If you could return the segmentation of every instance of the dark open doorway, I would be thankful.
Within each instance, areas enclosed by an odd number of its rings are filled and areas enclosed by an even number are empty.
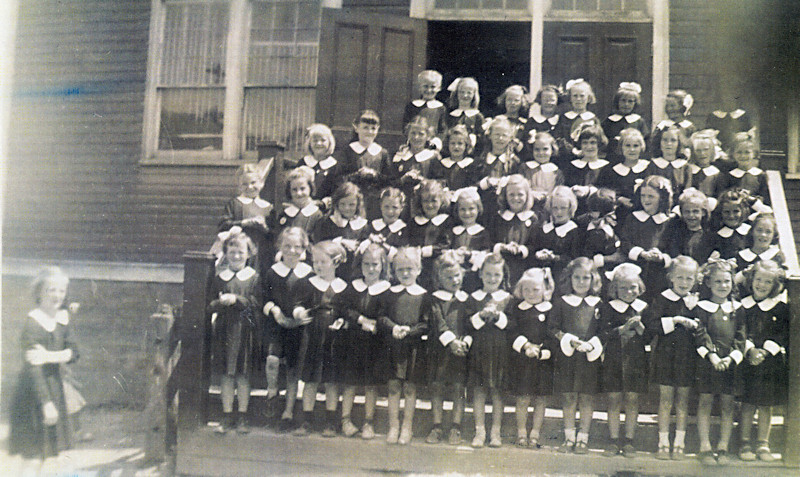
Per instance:
[[[478,81],[481,100],[480,109],[486,116],[497,114],[495,99],[510,85],[517,84],[528,86],[530,79],[530,61],[531,27],[529,22],[474,22],[430,21],[428,27],[428,43],[427,48],[428,68],[439,71],[444,77],[441,99],[445,101],[448,96],[446,88],[456,78],[462,76],[472,76]]]

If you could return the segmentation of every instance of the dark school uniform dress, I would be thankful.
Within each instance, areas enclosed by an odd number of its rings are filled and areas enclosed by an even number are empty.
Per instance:
[[[549,317],[549,332],[560,345],[555,353],[553,391],[557,393],[576,392],[586,394],[597,394],[600,390],[600,358],[603,348],[598,335],[600,322],[599,317],[600,298],[595,296],[580,297],[572,293],[555,299]],[[578,352],[569,344],[575,338],[591,343],[594,347],[592,351],[587,353]]]
[[[609,167],[603,168],[600,173],[596,183],[597,187],[605,187],[614,190],[618,197],[625,197],[632,200],[634,196],[634,188],[638,182],[645,178],[650,165],[649,161],[640,158],[631,168],[621,163],[615,164]],[[621,216],[626,214],[620,213]]]
[[[736,367],[742,362],[746,339],[746,321],[744,311],[739,302],[727,301],[721,305],[707,300],[701,300],[697,305],[695,312],[700,323],[696,335],[697,353],[699,357],[696,361],[695,389],[698,393],[736,395],[738,390],[735,382]],[[710,353],[716,353],[720,358],[731,357],[733,361],[726,371],[715,371],[709,359]]]
[[[496,215],[490,226],[493,244],[495,243],[494,250],[499,251],[499,244],[515,243],[521,247],[521,253],[515,255],[503,249],[502,254],[509,269],[509,283],[516,283],[527,268],[529,259],[531,239],[540,224],[539,218],[531,209],[517,213],[508,210],[504,210]]]
[[[358,141],[354,141],[345,148],[343,162],[346,169],[349,173],[347,179],[359,186],[363,196],[366,219],[373,220],[380,217],[380,191],[386,185],[385,178],[380,175],[381,165],[389,161],[389,152],[377,143],[372,143],[368,148],[361,145]]]
[[[542,164],[534,160],[520,163],[518,171],[529,183],[533,191],[538,194],[535,205],[540,210],[547,195],[551,193],[554,188],[565,183],[564,175],[555,163],[550,162]]]
[[[447,130],[459,124],[463,124],[466,128],[470,136],[470,141],[479,153],[482,145],[483,125],[485,119],[478,109],[471,109],[465,110],[458,108],[451,111],[446,115],[445,119]]]
[[[548,316],[553,304],[549,302],[542,302],[534,305],[524,301],[514,301],[509,304],[507,311],[510,323],[509,338],[511,349],[508,365],[507,379],[508,391],[517,396],[550,396],[553,392],[553,355],[556,351],[557,345],[548,331]],[[530,358],[526,356],[523,347],[528,343],[541,347],[539,358]]]
[[[554,131],[554,136],[562,140],[559,141],[560,155],[564,158],[568,157],[574,147],[579,146],[577,143],[579,129],[584,125],[592,125],[600,127],[601,123],[598,117],[592,111],[585,111],[579,114],[575,111],[568,111],[562,114],[559,122]]]
[[[312,202],[301,209],[290,203],[285,203],[281,212],[277,219],[277,233],[287,227],[297,227],[302,228],[310,237],[313,232],[317,221],[323,218],[323,214],[316,202]]]
[[[337,159],[332,156],[319,160],[310,155],[306,155],[297,163],[297,167],[305,165],[314,171],[314,183],[315,189],[314,198],[318,199],[331,196],[338,184],[343,178],[347,172],[343,166]]]
[[[762,204],[769,205],[770,198],[766,175],[763,170],[757,167],[753,167],[745,171],[737,167],[729,171],[727,175],[727,184],[725,189],[735,188],[747,190],[751,196],[755,196],[761,199]]]
[[[451,223],[450,216],[446,214],[439,214],[430,219],[421,215],[416,216],[408,223],[408,229],[409,245],[421,248],[422,262],[422,272],[418,280],[423,288],[429,289],[433,287],[434,280],[433,265],[434,260],[440,254],[442,246],[442,241],[441,237],[444,231],[448,229]]]
[[[412,211],[418,209],[414,192],[415,187],[424,179],[440,179],[441,169],[438,165],[441,159],[439,153],[432,149],[424,149],[416,154],[412,153],[407,145],[403,145],[392,158],[382,169],[382,173],[386,176],[389,184],[402,190],[408,199],[403,214],[403,218],[410,217]],[[416,177],[407,174],[416,170]]]
[[[315,228],[311,235],[313,244],[321,241],[330,240],[342,244],[342,240],[355,242],[356,247],[367,238],[368,223],[366,219],[357,216],[349,220],[342,217],[337,211],[332,214],[329,214],[321,220],[316,223]],[[357,270],[355,262],[355,249],[345,247],[347,257],[344,263],[340,264],[336,271],[337,276],[346,280],[352,279]]]
[[[615,232],[616,216],[614,212],[601,216],[596,212],[591,212],[578,217],[575,221],[581,231],[580,245],[578,249],[578,255],[593,259],[599,270],[610,270],[624,258],[617,253],[622,243]]]
[[[669,255],[672,258],[682,255],[688,256],[694,259],[700,264],[705,263],[712,252],[711,243],[712,232],[707,231],[704,224],[699,230],[689,230],[685,223],[680,216],[674,216],[669,219],[658,248]]]
[[[752,124],[749,113],[740,108],[730,112],[718,110],[711,112],[708,116],[706,122],[706,129],[713,129],[719,131],[718,137],[725,151],[732,145],[733,135],[738,132],[746,132],[752,128]]]
[[[600,174],[603,169],[609,166],[609,162],[603,159],[596,159],[589,161],[580,158],[576,158],[566,162],[559,166],[563,173],[565,178],[565,185],[572,187],[579,186],[588,188],[588,193],[584,196],[578,198],[578,207],[576,212],[576,216],[588,212],[587,200],[590,194],[597,190],[597,182]]]
[[[388,355],[388,373],[383,379],[406,381],[418,384],[425,384],[427,378],[425,358],[426,349],[425,342],[430,325],[425,321],[428,315],[428,309],[430,305],[430,298],[425,289],[416,284],[410,286],[396,285],[390,288],[389,292],[385,293],[381,316],[378,321],[384,345]],[[398,340],[392,336],[392,330],[395,325],[411,327],[411,331],[405,338]]]
[[[68,413],[64,394],[63,371],[61,364],[50,363],[41,365],[33,365],[25,358],[25,353],[38,345],[49,351],[55,352],[72,349],[72,361],[77,360],[78,354],[70,332],[69,313],[65,310],[59,310],[54,318],[35,308],[28,315],[24,322],[18,342],[22,353],[22,367],[11,402],[9,422],[10,426],[8,441],[10,455],[19,454],[28,459],[37,458],[41,459],[57,455],[61,451],[71,448],[74,444],[72,419]],[[43,406],[50,401],[55,405],[58,414],[58,422],[52,426],[45,426],[43,420]]]
[[[726,182],[725,178],[720,171],[714,164],[703,168],[694,164],[690,164],[689,167],[692,178],[691,185],[695,188],[701,191],[708,197],[718,197],[725,189]]]
[[[456,225],[442,235],[442,242],[445,249],[457,250],[462,249],[470,252],[465,254],[462,266],[466,271],[463,282],[463,287],[467,292],[471,292],[477,289],[480,285],[479,274],[478,272],[484,258],[493,245],[492,238],[488,230],[479,224],[474,224],[468,227],[461,225]]]
[[[455,340],[463,340],[467,337],[468,315],[467,304],[468,294],[461,289],[454,293],[442,290],[432,293],[431,303],[427,320],[430,326],[428,345],[427,369],[428,373],[428,384],[438,383],[448,385],[456,385],[467,386],[467,358],[456,356],[447,347]]]
[[[641,253],[661,245],[663,236],[669,217],[664,213],[658,213],[652,216],[641,210],[636,210],[627,216],[618,228],[617,232],[621,242],[620,251],[627,258],[641,267],[642,271],[641,277],[646,285],[647,291],[643,299],[649,301],[666,288],[666,273],[665,269],[670,263],[661,261],[656,262],[640,260]]]
[[[211,281],[211,296],[216,297],[225,293],[233,293],[236,297],[235,304],[228,306],[222,305],[217,297],[208,304],[209,313],[217,313],[213,324],[212,355],[212,368],[217,373],[228,375],[243,375],[249,377],[262,361],[260,339],[263,333],[262,328],[264,320],[262,311],[263,301],[262,283],[259,275],[254,269],[248,266],[236,272],[226,268],[218,273]]]
[[[766,250],[758,254],[751,249],[753,248],[747,248],[739,251],[736,256],[737,266],[737,271],[742,271],[754,264],[763,260],[772,260],[781,265],[785,262],[785,257],[777,243],[769,246]]]
[[[298,282],[295,306],[300,306],[307,310],[312,319],[310,323],[304,327],[301,357],[301,379],[305,382],[341,382],[340,370],[336,366],[337,362],[334,352],[337,346],[337,341],[342,339],[344,320],[340,318],[332,303],[333,299],[347,288],[347,284],[344,280],[337,278],[330,282],[317,275]]]
[[[271,231],[269,225],[274,208],[271,203],[258,197],[254,198],[240,196],[230,200],[226,206],[221,220],[218,226],[218,232],[225,232],[236,226],[240,227],[245,234],[249,237],[257,248],[258,254],[251,260],[251,264],[261,276],[273,262],[274,252]],[[243,220],[262,216],[264,224],[250,223],[243,225]],[[222,252],[222,246],[220,242],[218,249]]]
[[[292,318],[296,297],[299,297],[298,284],[312,272],[312,267],[304,262],[300,262],[292,269],[282,262],[275,262],[262,279],[264,288],[264,301],[274,303],[287,318]],[[293,368],[298,365],[303,331],[303,327],[287,328],[276,322],[271,312],[266,318],[263,343],[268,343],[270,355],[285,358],[288,367]]]
[[[467,306],[469,317],[467,327],[468,333],[472,340],[467,360],[468,364],[468,386],[473,387],[479,386],[491,388],[501,388],[504,384],[506,377],[508,356],[509,352],[507,332],[509,321],[504,311],[513,296],[501,289],[489,294],[482,290],[477,290],[470,295]],[[498,312],[497,318],[489,322],[484,321],[480,315],[481,311],[492,308]]]
[[[739,251],[744,249],[747,242],[747,236],[751,228],[748,223],[743,223],[735,229],[725,226],[719,229],[716,233],[710,234],[711,245],[710,243],[711,250],[715,250],[719,252],[722,259],[729,259],[736,258]]]
[[[547,222],[535,230],[530,240],[530,248],[531,258],[529,261],[531,267],[550,267],[553,277],[559,277],[562,271],[571,260],[577,257],[581,248],[581,231],[575,222],[571,220],[564,224],[556,226],[551,222]],[[555,258],[540,260],[535,257],[536,250],[548,249],[553,252]]]
[[[677,158],[671,161],[666,160],[662,157],[651,159],[649,171],[645,175],[657,175],[669,179],[672,186],[673,196],[674,199],[679,198],[684,189],[691,184],[692,175],[691,175],[688,161],[683,158]]]
[[[758,365],[751,365],[747,359],[738,367],[743,383],[743,392],[739,401],[757,406],[774,406],[787,404],[788,380],[789,376],[787,350],[789,339],[789,310],[785,295],[781,295],[756,302],[751,295],[742,301],[746,320],[747,338],[746,349],[757,347],[767,352],[765,360]]]
[[[538,112],[533,112],[529,117],[526,127],[527,134],[526,137],[526,141],[530,141],[536,132],[548,132],[555,136],[555,132],[559,125],[560,117],[558,114],[548,117],[545,116]]]
[[[445,120],[447,113],[445,105],[441,102],[435,99],[430,100],[416,99],[406,104],[404,112],[402,124],[403,128],[416,116],[423,116],[428,120],[428,124],[435,129],[435,135],[441,135],[448,127]]]
[[[600,338],[603,343],[604,357],[602,364],[601,387],[604,392],[627,392],[646,393],[648,388],[648,355],[645,348],[647,344],[643,319],[640,331],[634,330],[633,336],[622,336],[617,329],[625,324],[631,317],[637,316],[641,317],[647,307],[647,303],[637,298],[630,304],[618,299],[612,300],[600,307]]]
[[[675,125],[679,128],[680,140],[680,144],[689,145],[689,139],[693,133],[697,131],[697,128],[691,120],[686,119],[676,122],[669,119],[664,119],[655,126],[654,129],[653,136],[662,134],[667,129]],[[660,155],[660,144],[655,144],[653,148],[657,149],[653,152],[658,152]]]
[[[437,175],[443,179],[446,186],[450,191],[454,192],[462,188],[475,185],[480,178],[478,175],[478,166],[472,157],[466,157],[456,162],[450,158],[445,158],[440,161],[437,167],[440,171]]]
[[[489,218],[494,216],[498,212],[499,207],[497,198],[506,184],[509,176],[517,172],[520,162],[518,156],[511,152],[507,152],[497,155],[489,151],[486,151],[478,157],[479,170],[478,175],[480,179],[477,184],[484,211],[483,217]]]
[[[380,315],[383,297],[390,287],[390,283],[384,279],[369,286],[361,279],[355,279],[345,291],[336,295],[332,300],[338,315],[344,318],[346,325],[339,332],[341,339],[337,341],[334,352],[338,370],[339,382],[348,385],[361,386],[359,385],[374,386],[384,384],[387,374],[388,359],[379,333],[371,333],[363,330],[357,319],[362,316],[368,319],[377,321]]]
[[[622,162],[622,156],[618,151],[621,130],[632,128],[641,132],[646,144],[649,142],[650,131],[648,126],[640,115],[636,113],[631,113],[624,116],[618,112],[610,115],[601,122],[601,126],[608,140],[608,145],[606,146],[607,158],[617,158],[616,162]]]
[[[676,387],[689,387],[694,385],[696,362],[696,356],[695,331],[673,323],[672,318],[677,317],[694,318],[694,312],[697,302],[697,294],[692,294],[681,297],[670,288],[657,295],[645,312],[644,319],[648,338],[658,337],[652,355],[653,365],[651,379],[654,384]]]
[[[367,226],[367,230],[366,234],[369,240],[376,242],[380,242],[384,243],[388,246],[397,248],[408,245],[410,238],[408,232],[407,224],[403,220],[398,219],[389,225],[381,218],[369,222]],[[365,244],[362,241],[362,246]]]

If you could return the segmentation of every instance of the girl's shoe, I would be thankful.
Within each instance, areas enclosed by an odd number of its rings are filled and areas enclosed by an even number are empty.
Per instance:
[[[293,426],[293,419],[290,417],[282,417],[279,422],[278,425],[278,431],[283,433],[291,430]]]
[[[443,434],[443,430],[439,425],[435,425],[432,429],[428,435],[426,439],[426,443],[430,444],[434,444],[438,443],[442,440]]]
[[[245,417],[244,413],[239,413],[239,414],[236,426],[236,432],[240,434],[246,434],[250,432],[250,430]]]
[[[354,425],[350,419],[342,419],[342,433],[347,437],[352,437],[358,432],[358,428]]]
[[[301,437],[307,436],[311,431],[311,426],[309,422],[308,421],[304,421],[293,431],[293,435]]]
[[[492,429],[491,434],[489,445],[489,447],[496,448],[498,448],[502,446],[502,441],[499,429],[495,430],[496,429]]]
[[[331,438],[336,436],[336,429],[333,423],[327,422],[322,432],[322,437]]]
[[[622,448],[622,453],[624,457],[628,458],[632,458],[636,456],[636,450],[630,439],[627,439],[625,444]]]
[[[660,446],[658,449],[656,456],[657,460],[670,460],[671,456],[670,455],[670,450],[669,446]]]
[[[756,452],[758,459],[767,462],[773,462],[775,459],[768,445],[763,444],[758,447]]]
[[[480,448],[484,447],[485,443],[485,439],[486,437],[484,428],[478,428],[474,437],[471,444],[472,448]]]
[[[523,436],[518,436],[517,440],[516,441],[516,446],[519,447],[524,448],[528,447],[529,443],[527,437]]]
[[[463,442],[462,440],[461,431],[458,427],[454,427],[450,429],[448,440],[448,445],[459,445]]]
[[[716,465],[717,461],[713,452],[711,451],[703,451],[698,454],[698,458],[703,465],[707,466],[711,466]]]
[[[586,442],[581,441],[577,441],[575,445],[575,448],[574,453],[577,454],[587,454],[588,452],[588,446]]]
[[[361,433],[362,439],[368,440],[373,439],[375,435],[374,430],[372,424],[368,423],[365,423],[362,428]]]
[[[720,466],[727,466],[731,464],[733,460],[731,455],[727,451],[723,450],[717,450],[717,464]]]
[[[573,452],[574,449],[576,444],[575,441],[571,440],[565,440],[558,449],[559,454],[560,453],[568,453]]]
[[[607,445],[607,446],[603,453],[604,456],[609,457],[614,457],[620,454],[620,448],[617,443],[616,439],[615,439]]]
[[[402,430],[399,435],[398,444],[403,445],[407,445],[411,442],[412,438],[412,431],[410,426],[404,426]]]
[[[755,461],[757,457],[749,443],[742,443],[739,453],[739,458],[743,461],[749,462],[750,461]]]
[[[685,458],[685,454],[684,447],[682,446],[674,446],[672,452],[671,456],[672,460],[684,460]]]
[[[389,444],[394,444],[398,443],[399,435],[400,432],[399,427],[390,427],[389,432],[388,431],[386,442]]]

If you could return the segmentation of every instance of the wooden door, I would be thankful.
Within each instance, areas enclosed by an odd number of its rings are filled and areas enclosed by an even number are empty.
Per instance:
[[[316,116],[318,121],[331,126],[338,142],[345,143],[351,137],[353,120],[362,109],[373,109],[380,115],[382,122],[378,142],[392,151],[403,139],[402,121],[405,104],[416,96],[414,81],[417,73],[426,67],[427,26],[425,21],[399,16],[374,14],[351,10],[323,9],[322,28],[320,43],[318,84],[316,98]]]
[[[635,81],[642,86],[642,104],[637,112],[650,121],[652,90],[652,25],[648,23],[601,23],[579,22],[545,22],[543,44],[543,84],[565,84],[570,79],[583,78],[592,84],[598,103],[589,107],[602,119],[613,111],[612,99],[621,81]]]

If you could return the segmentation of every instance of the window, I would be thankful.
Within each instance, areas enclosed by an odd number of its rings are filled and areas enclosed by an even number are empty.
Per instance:
[[[298,148],[302,140],[302,129],[314,120],[321,11],[320,0],[155,0],[154,5],[150,51],[144,144],[145,160],[167,161],[233,160],[255,155],[257,145],[264,140],[275,140],[285,143],[289,149]]]

